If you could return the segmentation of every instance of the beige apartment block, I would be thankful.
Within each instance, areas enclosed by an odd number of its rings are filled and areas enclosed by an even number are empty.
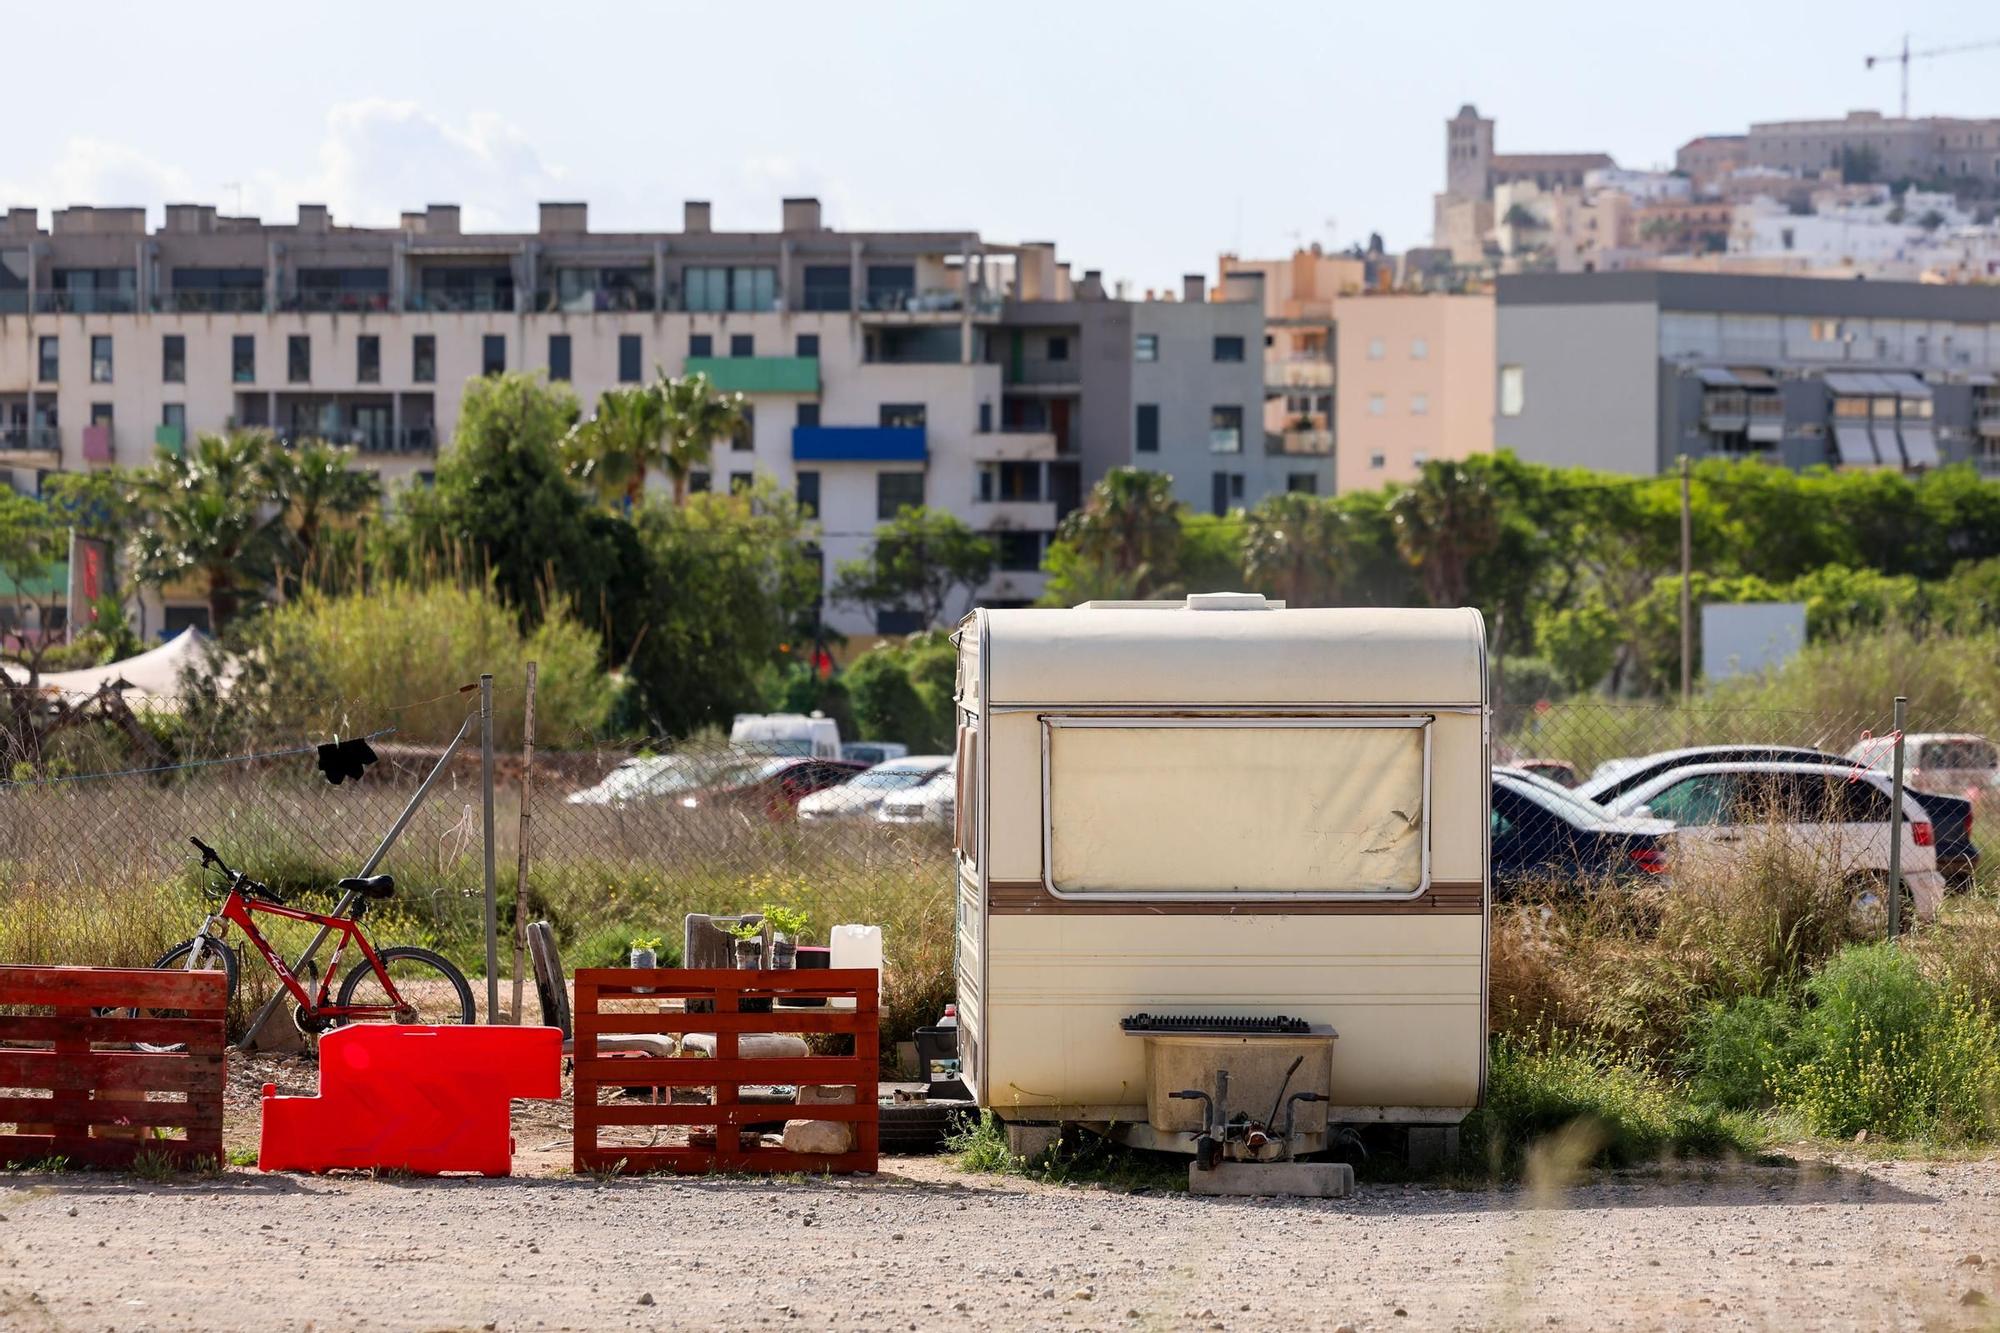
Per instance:
[[[1413,481],[1425,460],[1461,458],[1492,449],[1495,384],[1495,306],[1491,294],[1375,295],[1342,303],[1335,374],[1340,385],[1336,421],[1336,490],[1372,490],[1392,481]]]

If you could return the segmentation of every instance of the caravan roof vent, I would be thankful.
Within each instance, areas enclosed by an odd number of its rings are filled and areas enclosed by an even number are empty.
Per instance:
[[[1185,600],[1186,609],[1201,611],[1231,611],[1272,609],[1276,604],[1269,601],[1261,594],[1241,592],[1190,593]]]
[[[1314,1032],[1312,1026],[1305,1019],[1287,1016],[1157,1015],[1142,1012],[1121,1019],[1121,1029],[1130,1034],[1223,1035],[1304,1035]]]

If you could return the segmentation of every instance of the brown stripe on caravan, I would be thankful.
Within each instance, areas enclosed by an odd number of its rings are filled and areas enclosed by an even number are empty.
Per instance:
[[[1484,887],[1479,881],[1434,882],[1418,897],[1385,901],[1260,899],[1189,901],[1161,901],[1124,899],[1092,900],[1055,897],[1039,881],[993,880],[987,886],[990,915],[1226,915],[1249,914],[1296,915],[1398,915],[1403,914],[1480,915],[1484,907]]]

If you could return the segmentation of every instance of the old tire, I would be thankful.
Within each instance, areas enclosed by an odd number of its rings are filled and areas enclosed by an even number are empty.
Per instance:
[[[948,1134],[957,1129],[962,1121],[977,1118],[977,1107],[971,1101],[928,1101],[919,1103],[881,1103],[880,1108],[878,1150],[885,1155],[933,1155],[942,1151]]]

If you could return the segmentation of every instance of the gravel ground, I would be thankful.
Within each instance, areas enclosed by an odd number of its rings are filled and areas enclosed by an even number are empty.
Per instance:
[[[1930,1163],[1819,1158],[1597,1177],[1572,1187],[1471,1192],[1369,1183],[1345,1201],[1220,1200],[1109,1191],[962,1174],[944,1159],[888,1159],[875,1179],[597,1179],[570,1177],[561,1104],[520,1105],[516,1179],[503,1181],[270,1175],[235,1167],[218,1177],[152,1184],[110,1173],[0,1174],[0,1328],[778,1328],[1275,1328],[2000,1328],[2000,1159]],[[260,1059],[233,1072],[229,1136],[233,1147],[253,1146],[255,1085],[313,1086],[308,1062]]]

